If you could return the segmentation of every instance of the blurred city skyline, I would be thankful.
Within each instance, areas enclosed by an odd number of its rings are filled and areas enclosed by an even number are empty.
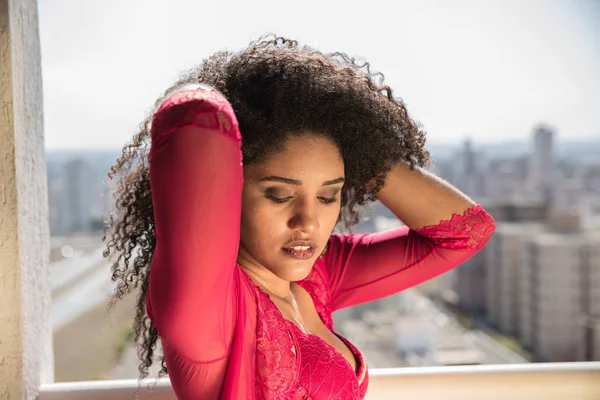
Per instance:
[[[496,232],[485,247],[459,267],[417,287],[380,300],[337,311],[334,315],[336,330],[361,347],[371,368],[499,364],[510,363],[588,361],[600,359],[600,186],[600,141],[558,143],[559,131],[540,123],[529,132],[527,143],[506,143],[501,146],[483,145],[467,140],[442,152],[435,146],[431,146],[436,161],[432,171],[479,202],[496,220]],[[49,151],[47,151],[49,214],[53,246],[53,291],[60,294],[53,301],[53,327],[64,342],[70,330],[85,324],[82,313],[100,304],[113,288],[108,279],[102,279],[108,265],[102,259],[99,237],[113,202],[111,198],[116,182],[106,181],[106,171],[116,155],[113,151]],[[401,226],[402,222],[379,202],[365,208],[364,218],[353,230],[357,233],[376,232]],[[138,372],[135,348],[117,352],[116,363],[107,376],[133,379]],[[58,359],[61,378],[87,379],[90,372],[83,372],[67,357]],[[123,336],[117,337],[118,349],[125,349]],[[68,306],[74,300],[79,307]]]
[[[101,2],[65,0],[39,2],[39,11],[44,91],[45,136],[47,149],[118,149],[129,140],[155,100],[183,70],[188,69],[216,51],[224,49],[236,50],[265,33],[273,32],[294,38],[325,52],[338,50],[366,58],[376,71],[382,71],[397,96],[404,99],[412,116],[423,124],[431,144],[461,143],[467,136],[478,143],[517,140],[527,141],[533,126],[543,122],[557,128],[561,140],[581,140],[600,137],[600,114],[595,110],[600,102],[600,9],[600,3],[587,0],[573,1],[483,2],[457,1],[450,3],[437,1],[374,3],[367,9],[359,2],[317,2],[310,0],[292,10],[270,0],[247,3],[236,1],[205,2],[173,1],[168,4],[154,0],[119,2],[113,0]]]

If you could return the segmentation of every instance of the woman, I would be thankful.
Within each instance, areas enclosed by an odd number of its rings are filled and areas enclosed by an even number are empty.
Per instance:
[[[156,104],[156,109],[110,172],[111,178],[121,174],[117,200],[118,218],[106,252],[120,255],[112,270],[118,298],[140,286],[134,333],[140,348],[142,377],[146,375],[160,336],[164,356],[162,373],[167,372],[179,399],[363,399],[369,378],[364,357],[353,345],[333,331],[332,311],[387,296],[437,276],[463,262],[484,246],[494,228],[494,221],[481,207],[454,188],[420,168],[429,162],[424,133],[409,117],[404,105],[366,64],[361,66],[343,54],[326,55],[283,38],[264,39],[237,53],[219,52],[183,76]],[[357,207],[379,198],[407,227],[376,234],[331,234],[338,222],[348,229],[359,220]]]

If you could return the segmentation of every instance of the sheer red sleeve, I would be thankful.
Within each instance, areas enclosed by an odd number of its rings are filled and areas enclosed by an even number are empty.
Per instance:
[[[151,127],[150,177],[155,225],[156,245],[152,261],[147,306],[148,314],[158,331],[164,346],[175,352],[185,360],[197,363],[206,363],[224,359],[227,355],[234,327],[236,290],[234,272],[239,240],[239,228],[241,208],[242,171],[240,147],[241,140],[233,111],[228,103],[214,90],[190,90],[177,93],[166,100],[155,113]]]
[[[366,234],[332,235],[324,259],[325,268],[328,272],[331,291],[331,311],[338,309],[378,299],[395,293],[423,282],[441,274],[463,263],[483,247],[491,236],[495,228],[495,223],[492,217],[478,205],[437,225],[414,230],[404,227],[383,232]]]

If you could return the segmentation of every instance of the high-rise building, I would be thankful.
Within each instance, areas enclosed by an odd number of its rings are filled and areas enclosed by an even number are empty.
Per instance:
[[[536,198],[546,201],[550,199],[553,193],[555,173],[554,138],[555,133],[551,128],[544,126],[539,126],[534,130],[533,137],[533,150],[530,157],[529,174],[529,186],[532,191],[532,195]]]
[[[474,150],[471,140],[466,140],[462,149],[456,155],[453,164],[452,178],[451,181],[454,186],[473,197],[478,198],[486,195],[486,182],[485,177],[486,167],[483,154]]]
[[[455,293],[456,301],[461,308],[471,313],[478,314],[484,313],[487,308],[488,298],[486,292],[488,283],[490,279],[487,275],[486,263],[490,256],[491,248],[487,244],[483,249],[457,268],[444,274],[445,290]],[[541,222],[546,219],[547,209],[545,204],[529,201],[495,201],[487,199],[482,199],[481,203],[488,212],[493,216],[497,223],[506,222]]]
[[[581,309],[580,321],[582,328],[582,337],[579,342],[578,355],[578,360],[587,361],[600,360],[600,233],[596,231],[587,235],[582,247],[580,266],[582,290],[581,297]]]
[[[485,247],[468,260],[452,271],[446,274],[451,274],[458,305],[464,310],[472,314],[483,314],[485,311],[485,302],[486,276],[485,263],[487,247]]]
[[[494,218],[498,222],[546,222],[548,214],[548,205],[543,202],[532,200],[526,200],[502,199],[498,200],[492,199],[482,199],[480,202],[483,206]]]
[[[599,335],[596,329],[600,300],[600,258],[596,254],[600,246],[600,235],[585,233],[563,233],[546,231],[527,238],[522,242],[520,257],[522,261],[519,271],[520,292],[518,296],[520,313],[518,330],[520,341],[541,361],[577,361],[598,357],[597,349],[600,345]]]
[[[485,187],[485,197],[505,200],[512,199],[516,200],[521,199],[527,199],[529,195],[527,190],[529,185],[527,174],[527,164],[529,159],[528,155],[519,157],[504,159],[494,159],[490,160],[485,177],[486,184]]]
[[[485,289],[487,318],[502,332],[517,336],[520,312],[519,303],[519,289],[521,274],[520,268],[522,264],[520,257],[520,249],[523,241],[543,230],[543,224],[538,222],[521,223],[507,222],[498,222],[495,232],[487,245],[485,265],[486,277]]]
[[[93,170],[89,163],[81,159],[75,159],[66,163],[64,167],[64,178],[63,182],[64,196],[62,196],[62,206],[60,211],[62,224],[66,232],[71,232],[89,229],[91,221],[93,208],[95,182]]]

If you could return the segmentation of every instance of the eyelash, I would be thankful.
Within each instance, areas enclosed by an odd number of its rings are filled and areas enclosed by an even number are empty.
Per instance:
[[[319,197],[319,199],[322,203],[327,205],[330,204],[335,203],[337,201],[337,197],[328,198],[324,197]]]
[[[268,194],[267,193],[266,198],[275,203],[280,204],[284,203],[290,200],[293,197],[279,198]],[[321,202],[322,203],[326,205],[334,203],[338,200],[337,197],[328,198],[324,197],[318,197],[318,198]]]

